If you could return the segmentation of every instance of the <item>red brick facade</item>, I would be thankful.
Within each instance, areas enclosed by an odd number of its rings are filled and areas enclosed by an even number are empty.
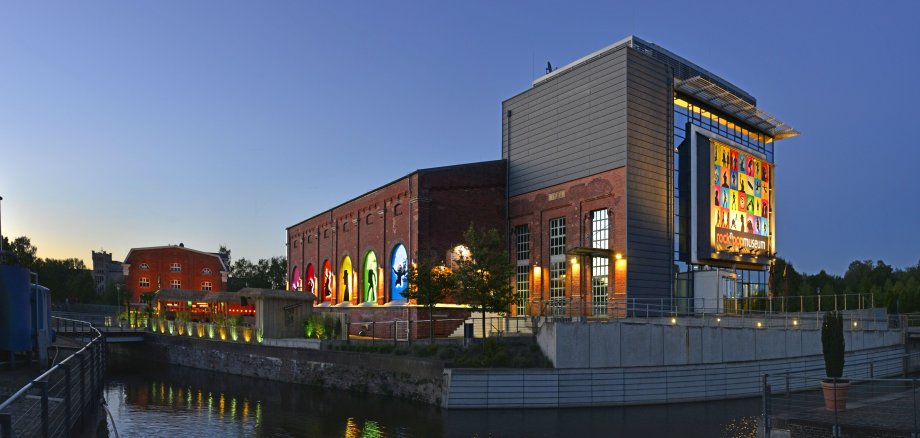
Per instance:
[[[592,247],[591,211],[607,209],[609,216],[609,233],[608,248],[613,253],[625,253],[626,236],[625,197],[625,167],[623,167],[513,197],[509,200],[509,216],[511,231],[520,225],[528,225],[530,256],[528,262],[530,293],[529,301],[532,307],[537,306],[550,299],[550,220],[565,217],[566,251]],[[565,255],[565,298],[590,303],[592,290],[591,273],[591,255]],[[613,298],[626,297],[626,259],[617,260],[611,256],[608,271],[608,297]],[[517,245],[512,234],[512,260],[517,260]],[[534,314],[538,309],[532,308],[527,313]],[[515,313],[520,313],[515,305]]]
[[[131,292],[131,302],[140,302],[140,294],[171,288],[174,281],[178,281],[179,289],[192,290],[204,290],[205,282],[211,282],[211,292],[222,292],[227,290],[227,269],[218,255],[177,246],[162,246],[164,247],[134,248],[129,251],[123,265],[126,273],[125,285]],[[178,263],[179,271],[171,270],[173,263]]]
[[[435,257],[446,258],[448,251],[462,241],[462,234],[472,222],[479,228],[494,228],[505,232],[505,164],[502,160],[420,170],[288,228],[288,280],[293,284],[300,280],[302,290],[308,290],[311,284],[305,276],[311,265],[314,273],[314,293],[320,295],[323,264],[328,261],[336,278],[334,295],[329,304],[342,303],[343,275],[341,268],[346,256],[352,265],[348,302],[358,304],[365,293],[364,279],[354,271],[363,272],[366,258],[373,252],[378,263],[380,275],[376,295],[376,304],[384,304],[392,300],[390,259],[397,244],[404,244],[410,259],[417,259],[420,253],[428,253]],[[296,270],[300,278],[292,278]]]

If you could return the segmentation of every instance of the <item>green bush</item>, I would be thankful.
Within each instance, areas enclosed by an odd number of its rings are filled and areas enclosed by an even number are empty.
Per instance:
[[[827,312],[824,316],[821,333],[822,339],[822,347],[824,358],[827,377],[833,379],[842,378],[844,366],[845,341],[843,331],[843,319],[839,312],[834,311],[832,312]]]
[[[337,339],[341,331],[341,326],[339,318],[335,315],[324,313],[313,313],[304,323],[304,333],[306,338],[325,339]]]

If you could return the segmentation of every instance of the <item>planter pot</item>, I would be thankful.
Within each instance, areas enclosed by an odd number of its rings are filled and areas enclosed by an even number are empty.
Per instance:
[[[846,380],[837,380],[836,383],[832,380],[823,380],[821,384],[824,396],[825,406],[826,410],[833,411],[841,411],[846,409],[847,396],[849,387],[849,382]]]

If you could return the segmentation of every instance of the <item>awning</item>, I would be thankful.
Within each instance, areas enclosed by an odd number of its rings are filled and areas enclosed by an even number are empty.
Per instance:
[[[740,98],[716,84],[700,76],[696,76],[685,80],[675,79],[675,90],[702,102],[736,119],[745,123],[777,140],[794,137],[800,135],[798,131]]]
[[[614,251],[609,249],[600,248],[584,247],[576,247],[570,249],[566,251],[566,255],[573,256],[579,256],[602,257],[611,257],[614,255]]]

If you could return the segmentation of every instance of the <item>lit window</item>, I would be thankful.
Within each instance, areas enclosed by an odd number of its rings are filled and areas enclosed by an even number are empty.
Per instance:
[[[176,289],[180,289],[181,287],[181,281],[177,279],[174,279],[170,281],[170,287]]]
[[[201,289],[202,291],[206,291],[208,292],[212,290],[212,283],[209,281],[203,281],[201,285]]]
[[[527,315],[530,296],[529,271],[529,266],[530,262],[529,257],[530,250],[529,229],[528,225],[524,224],[515,227],[516,247],[516,302],[518,315]]]
[[[202,275],[208,275],[208,276],[212,275],[212,270],[209,268],[203,268],[201,272],[202,272]]]
[[[565,250],[566,240],[565,217],[551,219],[549,224],[550,232],[550,299],[552,306],[554,315],[564,315],[565,307],[564,301],[565,297]]]
[[[172,263],[170,266],[170,271],[173,272],[181,272],[181,264],[179,263]]]
[[[609,257],[592,257],[592,269],[591,274],[592,288],[593,314],[597,316],[607,315],[608,289]],[[591,212],[591,225],[592,247],[605,249],[609,249],[609,213],[607,209],[595,210]]]
[[[141,277],[139,281],[139,287],[143,288],[147,288],[150,287],[150,281],[148,277]]]

